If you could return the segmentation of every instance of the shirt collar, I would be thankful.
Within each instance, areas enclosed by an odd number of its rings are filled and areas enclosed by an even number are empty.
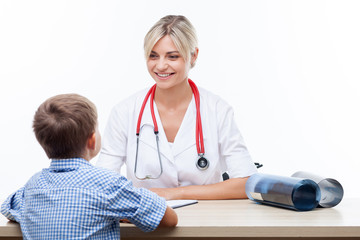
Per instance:
[[[86,160],[82,158],[70,158],[68,159],[51,159],[51,163],[49,168],[51,172],[52,171],[58,172],[59,171],[71,171],[77,169],[81,166],[91,166],[91,164]]]

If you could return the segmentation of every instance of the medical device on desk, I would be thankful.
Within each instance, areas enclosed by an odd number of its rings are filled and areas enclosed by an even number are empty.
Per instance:
[[[158,127],[154,111],[154,107],[153,104],[156,87],[155,83],[150,89],[145,97],[139,114],[136,133],[137,139],[136,154],[135,161],[134,174],[136,178],[140,180],[151,179],[157,179],[162,175],[163,171],[162,162],[159,147]],[[142,116],[147,102],[150,96],[150,108],[153,121],[154,125],[154,132],[156,140],[158,156],[160,167],[160,172],[157,176],[147,175],[142,178],[137,176],[138,157],[140,128]],[[198,155],[199,158],[196,162],[196,167],[200,170],[206,170],[209,166],[210,162],[204,157],[205,152],[204,149],[204,144],[202,127],[200,111],[200,95],[197,87],[193,81],[189,79],[188,81],[193,92],[195,101],[196,109],[196,143]]]
[[[258,173],[254,174],[247,180],[245,188],[246,193],[249,199],[260,203],[297,210],[304,211],[312,210],[317,207],[334,207],[342,200],[343,194],[343,188],[335,179],[325,178],[306,172],[297,172],[290,177],[289,177]]]
[[[248,197],[250,199],[257,202],[280,207],[288,208],[296,210],[306,211],[314,209],[318,204],[320,200],[320,190],[317,184],[312,180],[290,177],[272,175],[268,174],[256,173],[251,176],[247,181],[245,186],[245,190]]]
[[[316,175],[315,174],[303,171],[298,171],[291,176],[301,178],[310,179],[317,183],[320,189],[321,194],[321,198],[319,203],[319,207],[330,208],[328,207],[333,207],[340,203],[343,197],[344,193],[344,191],[342,185],[336,180],[332,178],[326,178]]]

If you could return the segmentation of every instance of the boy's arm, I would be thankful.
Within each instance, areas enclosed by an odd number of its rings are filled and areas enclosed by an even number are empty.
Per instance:
[[[9,196],[3,203],[1,207],[1,213],[7,218],[12,221],[20,222],[21,211],[21,207],[23,200],[24,187],[14,193]]]
[[[176,226],[178,222],[178,218],[176,213],[171,207],[167,206],[165,213],[159,225],[159,227],[174,227]]]
[[[141,229],[142,231],[147,232],[154,231],[159,226],[169,227],[176,226],[178,220],[176,213],[173,209],[167,206],[165,199],[145,188],[137,188],[133,186],[131,181],[129,181],[124,177],[120,175],[109,191],[107,200],[108,204],[107,207],[111,216],[118,217],[119,219],[126,219]]]

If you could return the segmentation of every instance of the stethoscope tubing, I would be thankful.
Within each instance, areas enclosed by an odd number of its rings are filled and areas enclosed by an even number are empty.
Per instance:
[[[163,168],[159,148],[159,144],[158,127],[154,111],[154,99],[156,88],[156,84],[154,84],[149,90],[146,95],[142,104],[139,114],[136,130],[137,141],[134,172],[135,177],[141,180],[150,179],[156,179],[160,177],[163,172]],[[160,172],[158,176],[154,177],[150,175],[146,175],[146,176],[142,178],[137,176],[138,155],[139,147],[139,142],[141,126],[141,122],[144,110],[147,102],[150,97],[150,106],[151,114],[154,126],[154,133],[156,137],[157,148],[160,167]],[[194,97],[196,108],[196,145],[199,158],[196,165],[199,170],[206,170],[209,166],[209,162],[204,157],[205,152],[204,148],[204,144],[202,126],[200,108],[200,96],[199,91],[197,87],[194,82],[190,79],[187,80],[192,90]]]
[[[145,97],[141,107],[139,115],[137,124],[136,135],[139,136],[140,132],[140,127],[143,114],[146,104],[150,96],[151,96],[150,107],[152,117],[154,125],[154,133],[158,133],[158,129],[157,122],[155,116],[153,104],[154,94],[155,94],[156,84],[154,84],[150,89]]]
[[[190,80],[188,80],[194,94],[194,98],[196,107],[196,113],[197,111],[196,118],[196,142],[197,150],[199,157],[203,157],[204,153],[205,155],[204,144],[203,135],[201,118],[200,107],[200,95],[197,87],[193,81],[189,79]]]
[[[202,125],[200,109],[200,96],[199,91],[197,87],[194,82],[190,79],[188,79],[188,81],[193,93],[196,107],[196,143],[198,155],[199,157],[203,157],[205,153],[204,143],[203,136]],[[154,107],[153,105],[156,87],[155,83],[150,89],[145,97],[141,107],[138,119],[136,131],[136,135],[139,136],[140,132],[141,121],[146,104],[150,97],[150,105],[151,115],[153,120],[154,126],[154,133],[157,134],[158,132],[158,127],[154,111]]]

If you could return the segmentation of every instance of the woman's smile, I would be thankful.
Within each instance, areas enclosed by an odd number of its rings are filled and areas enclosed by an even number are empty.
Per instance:
[[[158,77],[160,80],[166,80],[172,77],[175,73],[163,73],[155,72],[155,73]]]

